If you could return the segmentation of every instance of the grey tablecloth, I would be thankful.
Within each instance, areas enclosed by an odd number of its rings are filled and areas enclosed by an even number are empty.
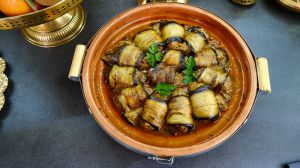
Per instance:
[[[97,124],[88,112],[83,100],[79,84],[68,80],[67,76],[75,45],[79,43],[87,43],[95,32],[114,15],[135,5],[135,0],[86,0],[82,5],[87,9],[88,19],[86,27],[80,35],[70,43],[56,48],[44,49],[36,47],[24,41],[19,31],[0,31],[0,51],[9,65],[7,72],[11,83],[6,93],[7,101],[4,109],[0,113],[0,168],[58,168],[70,167],[74,168],[125,167],[160,167],[154,161],[147,161],[146,157],[126,149],[111,139]],[[273,93],[269,96],[263,96],[259,95],[251,116],[245,126],[229,140],[214,150],[196,157],[176,160],[175,167],[197,168],[201,167],[210,168],[274,168],[300,159],[300,62],[300,15],[286,10],[271,0],[261,0],[251,7],[241,7],[228,0],[190,0],[191,4],[210,10],[225,19],[237,29],[246,40],[256,56],[266,56],[269,60]]]

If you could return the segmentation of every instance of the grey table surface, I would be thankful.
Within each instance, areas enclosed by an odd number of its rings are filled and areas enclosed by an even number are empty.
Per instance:
[[[4,108],[0,113],[0,168],[67,168],[132,167],[160,167],[155,162],[147,160],[145,156],[140,155],[125,148],[114,141],[100,128],[89,113],[82,97],[80,85],[67,79],[68,70],[70,66],[75,45],[79,43],[86,44],[95,32],[112,17],[120,12],[137,5],[134,0],[87,0],[82,4],[87,10],[88,19],[86,27],[80,35],[70,43],[56,48],[46,49],[36,47],[26,42],[18,30],[10,31],[0,31],[0,52],[9,65],[6,71],[10,80],[9,87],[5,94],[7,101]],[[211,151],[195,157],[176,160],[174,167],[237,168],[267,168],[280,167],[285,163],[300,160],[300,67],[300,15],[284,9],[272,0],[259,0],[253,7],[241,7],[228,0],[190,0],[191,4],[204,8],[220,16],[225,19],[238,30],[248,43],[255,55],[268,57],[269,61],[273,93],[269,96],[259,95],[249,120],[236,134],[222,145]]]

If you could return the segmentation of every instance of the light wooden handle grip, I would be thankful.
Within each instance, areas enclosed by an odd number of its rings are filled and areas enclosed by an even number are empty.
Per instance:
[[[270,77],[269,73],[268,62],[267,58],[262,57],[258,57],[257,59],[256,57],[257,70],[259,86],[260,91],[264,93],[270,94],[271,92],[271,86]]]
[[[69,73],[68,78],[74,81],[79,81],[80,79],[82,67],[83,62],[85,57],[86,51],[86,46],[84,45],[77,45],[75,51],[73,58],[73,59]]]

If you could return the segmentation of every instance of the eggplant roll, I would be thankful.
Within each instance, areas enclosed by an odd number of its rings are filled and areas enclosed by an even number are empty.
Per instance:
[[[104,56],[103,59],[103,60],[109,64],[117,64],[120,66],[138,66],[138,65],[141,60],[143,56],[141,49],[136,46],[133,44],[127,44],[127,45],[120,47],[120,49],[119,50],[115,52]]]
[[[219,93],[215,95],[216,99],[216,100],[220,110],[222,111],[226,111],[228,108],[227,102],[226,101],[223,95]]]
[[[219,116],[219,109],[215,96],[214,92],[209,89],[209,87],[205,86],[199,88],[193,92],[192,93],[190,97],[191,104],[193,113],[193,116],[197,119],[202,119],[217,120]]]
[[[171,99],[168,105],[168,109],[167,124],[172,125],[180,125],[191,126],[193,125],[193,121],[192,114],[191,105],[188,97],[184,96],[178,96],[171,98]]]
[[[210,48],[205,48],[204,50],[199,53],[196,53],[196,56],[194,57],[196,64],[197,67],[200,68],[213,66],[218,64],[217,52],[212,48],[208,47]]]
[[[233,79],[229,76],[228,76],[225,82],[220,91],[220,92],[225,99],[226,102],[228,102],[231,98],[233,94],[234,90],[234,84]]]
[[[167,114],[167,108],[168,110],[167,104],[163,101],[156,99],[147,99],[144,106],[141,116],[143,120],[147,122],[159,130],[162,126],[164,122],[165,118],[165,117]]]
[[[161,31],[162,37],[162,38],[164,41],[170,38],[179,37],[179,38],[183,38],[185,33],[184,27],[176,23],[169,23],[162,27]]]
[[[204,34],[203,34],[196,32],[188,32],[185,37],[185,39],[190,45],[193,49],[194,52],[197,53],[203,50],[207,44],[207,40]]]
[[[161,37],[158,35],[156,31],[152,30],[148,30],[141,32],[135,36],[134,41],[135,44],[143,50],[145,51],[149,48],[151,44],[156,43],[161,43],[162,41]]]
[[[118,64],[121,66],[136,66],[140,60],[142,56],[142,52],[140,48],[139,48],[134,45],[126,45],[121,52],[119,58]]]
[[[170,49],[181,51],[184,55],[187,55],[191,54],[192,51],[188,44],[186,42],[182,42],[176,39],[172,38],[166,42],[167,44],[167,48]]]
[[[162,60],[163,63],[167,65],[174,66],[175,66],[177,70],[179,70],[183,68],[184,66],[184,57],[181,53],[180,51],[174,50],[170,50],[166,52]]]
[[[123,89],[121,92],[121,96],[123,96],[126,104],[129,108],[134,109],[141,106],[144,102],[147,99],[148,95],[141,84],[137,84],[139,85]]]
[[[109,80],[109,83],[110,87],[119,89],[122,88],[130,87],[130,86],[134,85],[134,78],[135,68],[133,67],[121,67],[117,65],[113,65],[113,66],[110,71],[108,76]]]
[[[126,112],[123,114],[126,119],[132,124],[135,126],[138,124],[140,117],[140,116],[142,112],[143,108],[136,108],[138,109],[124,111]]]
[[[200,70],[198,78],[197,77],[197,82],[202,83],[208,84],[213,87],[221,86],[226,81],[228,74],[225,70],[225,69],[219,66],[215,66],[213,67],[208,67]],[[195,73],[198,74],[198,71]]]
[[[225,66],[228,61],[228,59],[227,55],[225,51],[220,49],[216,49],[216,51],[218,59],[219,65]]]
[[[176,67],[174,66],[166,66],[162,64],[159,64],[159,65],[149,72],[149,76],[153,83],[157,83],[155,84],[162,83],[166,83],[173,84],[174,82],[175,77],[176,73]]]

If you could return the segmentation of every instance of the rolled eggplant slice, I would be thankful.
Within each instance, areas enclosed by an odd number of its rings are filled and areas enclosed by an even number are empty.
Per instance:
[[[174,50],[170,50],[166,52],[162,60],[163,63],[167,65],[174,66],[175,66],[177,70],[179,70],[183,68],[184,68],[184,57],[181,53],[180,51]]]
[[[218,59],[219,65],[225,66],[228,61],[228,57],[225,51],[221,49],[216,49],[216,51]]]
[[[141,84],[137,84],[139,85],[123,89],[121,92],[121,96],[123,96],[125,100],[126,104],[130,109],[134,109],[140,107],[144,102],[147,99],[148,95]]]
[[[158,35],[156,31],[152,30],[145,30],[147,31],[143,31],[136,35],[134,39],[134,43],[140,48],[144,51],[148,50],[148,48],[149,48],[151,44],[156,43],[161,43],[162,41],[161,37]]]
[[[191,106],[190,102],[188,97],[184,96],[178,96],[171,98],[171,99],[168,105],[168,109],[167,124],[172,125],[183,125],[188,127],[192,127],[193,123],[192,113]]]
[[[146,121],[142,119],[141,119],[139,123],[140,126],[146,130],[151,131],[155,130],[155,127],[151,125],[151,124]]]
[[[135,126],[137,126],[138,123],[140,119],[140,116],[142,112],[142,108],[136,108],[138,109],[124,111],[126,112],[123,114],[126,119],[132,124]]]
[[[234,84],[233,80],[231,76],[228,76],[225,82],[220,91],[220,95],[221,93],[222,95],[225,99],[226,103],[227,102],[231,99],[234,92]]]
[[[168,110],[167,104],[163,101],[156,99],[147,99],[144,105],[144,107],[141,115],[142,119],[150,124],[159,130],[162,126],[164,122],[165,118],[165,117],[167,114],[167,108]]]
[[[113,65],[109,73],[109,83],[110,87],[118,89],[123,88],[129,87],[133,85],[134,85],[134,80],[135,68],[133,67],[121,67],[117,65]]]
[[[194,57],[196,64],[197,67],[200,68],[213,66],[218,64],[218,62],[217,53],[215,49],[208,47],[210,48],[205,48],[204,50],[199,53],[196,53],[196,56]]]
[[[170,38],[170,39],[166,41],[167,47],[169,49],[177,50],[182,52],[184,55],[188,55],[191,54],[192,51],[188,44],[186,42],[179,40],[181,39],[175,38]]]
[[[205,34],[199,29],[191,29],[190,31],[186,33],[185,40],[185,42],[186,40],[191,47],[192,47],[194,52],[197,53],[203,50],[207,44],[207,38]]]
[[[117,64],[120,66],[138,66],[138,65],[142,58],[142,51],[138,47],[133,44],[129,44],[122,46],[118,51],[114,51],[116,52],[104,56],[103,59],[104,61],[110,65],[113,64]]]
[[[213,67],[208,67],[201,70],[200,71],[199,75],[197,79],[197,82],[202,83],[208,84],[213,87],[221,86],[226,81],[228,74],[224,68],[219,66],[215,66]],[[198,74],[198,72],[195,73]]]
[[[134,82],[136,83],[147,84],[148,83],[147,76],[147,72],[138,70],[135,70],[134,78]]]
[[[142,52],[141,49],[136,46],[132,44],[130,45],[126,45],[122,50],[119,57],[118,64],[121,66],[137,66],[138,63],[142,56]]]
[[[142,70],[148,70],[152,67],[151,66],[147,61],[147,57],[145,56],[144,55],[138,63],[138,68]]]
[[[183,38],[185,33],[184,27],[183,26],[176,23],[169,23],[164,26],[163,26],[161,30],[162,38],[164,41],[170,38],[179,37],[179,38]]]
[[[219,108],[221,111],[225,111],[228,110],[228,105],[224,97],[224,96],[219,93],[215,95],[218,106],[219,104]]]
[[[215,96],[214,92],[209,89],[209,87],[205,86],[199,88],[193,92],[192,93],[190,98],[193,114],[194,118],[199,119],[208,119],[214,121],[218,119],[219,115],[219,109]]]
[[[173,84],[174,82],[175,77],[176,73],[176,67],[174,66],[166,66],[162,64],[160,64],[152,70],[149,71],[149,76],[152,82],[157,84],[160,83],[166,83]]]

